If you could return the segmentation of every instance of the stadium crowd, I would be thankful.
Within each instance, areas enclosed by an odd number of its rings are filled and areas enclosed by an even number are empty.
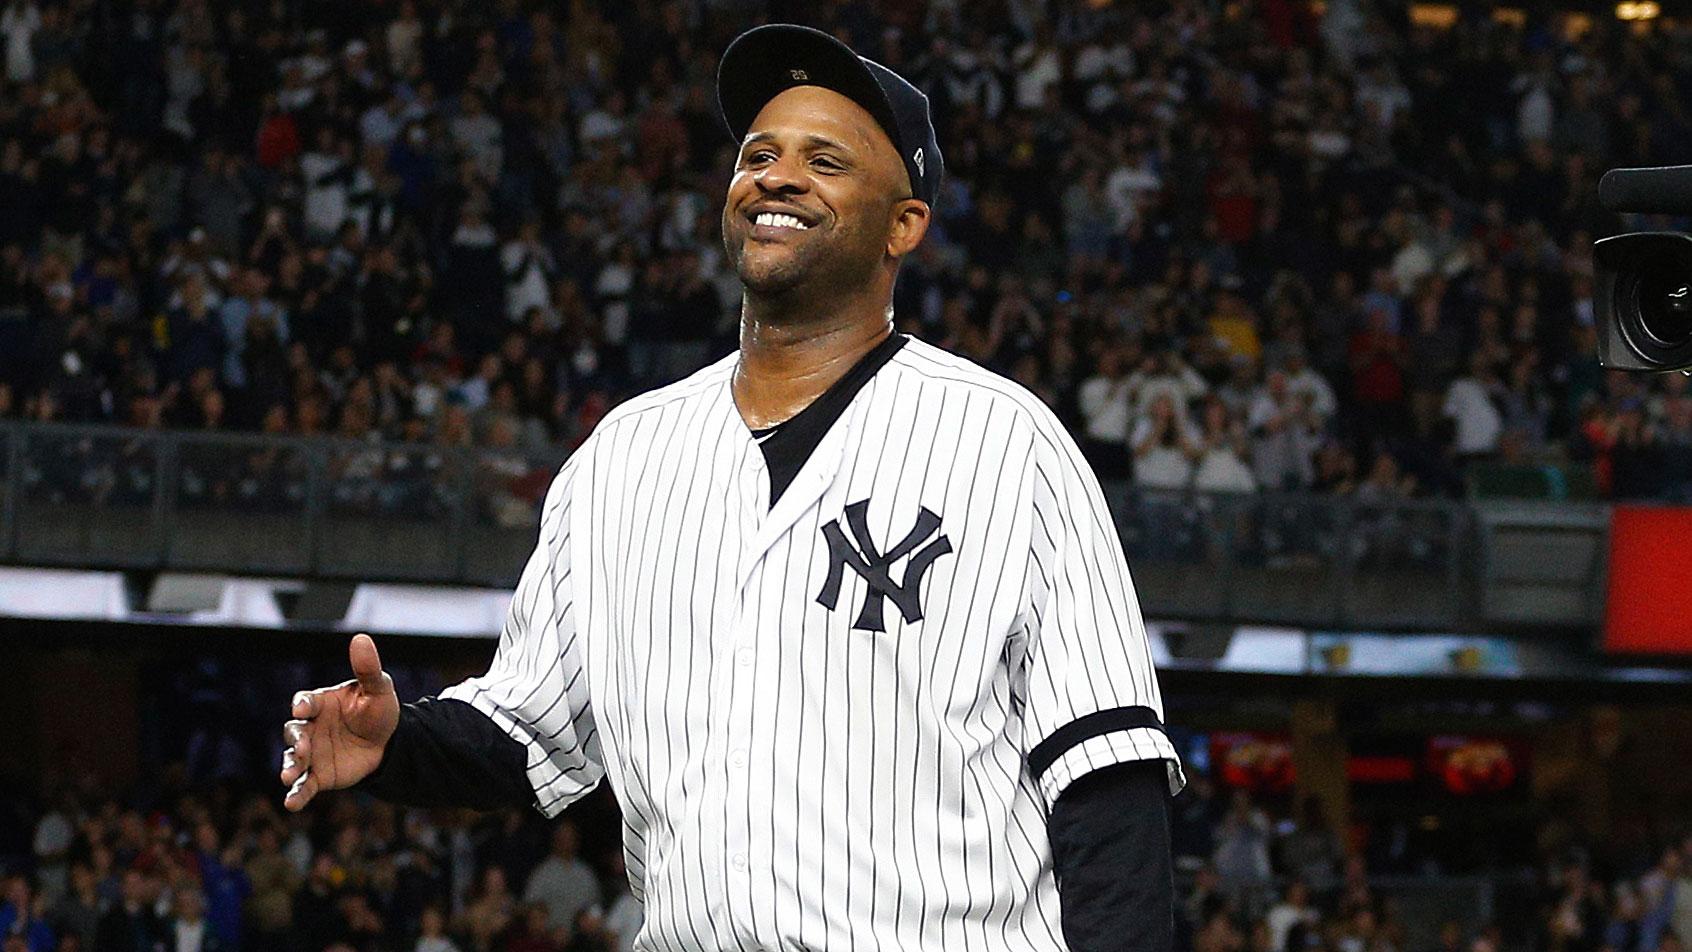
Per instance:
[[[13,952],[628,952],[642,918],[624,877],[615,803],[603,789],[549,822],[530,809],[486,814],[402,809],[352,794],[335,794],[302,815],[282,812],[277,794],[255,790],[251,777],[193,778],[180,761],[121,798],[93,782],[56,778],[40,796],[7,797],[0,815],[0,951]],[[1666,847],[1657,858],[1601,872],[1579,852],[1494,858],[1490,873],[1514,873],[1539,861],[1539,872],[1508,928],[1469,909],[1448,911],[1433,944],[1412,944],[1396,898],[1379,888],[1370,854],[1308,807],[1298,817],[1272,817],[1264,802],[1198,778],[1171,808],[1180,893],[1174,952],[1681,952],[1692,929],[1692,839]]]
[[[1479,471],[1534,475],[1554,463],[1599,494],[1687,500],[1692,489],[1692,401],[1683,378],[1606,375],[1594,363],[1592,238],[1619,228],[1595,204],[1595,181],[1606,166],[1686,161],[1692,129],[1692,32],[1684,24],[1637,34],[1599,17],[1579,36],[1553,13],[1505,24],[1464,3],[1449,26],[1414,26],[1404,0],[1330,0],[1319,18],[1296,0],[1098,4],[1069,0],[793,5],[687,0],[214,4],[201,0],[5,0],[0,5],[0,417],[534,448],[574,446],[616,400],[685,373],[732,349],[739,293],[716,232],[733,153],[713,107],[713,62],[729,38],[762,15],[822,24],[916,81],[931,95],[950,174],[931,237],[903,267],[896,298],[899,326],[1013,376],[1058,408],[1102,474],[1153,489],[1303,489],[1375,499],[1460,494]]]

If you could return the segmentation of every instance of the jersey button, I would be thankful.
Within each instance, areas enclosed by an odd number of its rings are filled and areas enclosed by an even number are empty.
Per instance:
[[[755,655],[754,651],[750,648],[743,648],[738,651],[737,656],[739,664],[743,667],[748,667],[752,666]]]
[[[738,871],[742,871],[746,870],[748,865],[746,856],[742,853],[736,853],[731,858],[731,862],[734,868]]]
[[[747,760],[745,751],[740,748],[730,752],[730,761],[731,765],[737,768],[741,768],[745,767]]]

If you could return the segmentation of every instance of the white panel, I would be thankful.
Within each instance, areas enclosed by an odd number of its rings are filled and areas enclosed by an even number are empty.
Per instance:
[[[122,573],[28,568],[0,568],[0,615],[16,617],[90,620],[125,620],[131,613]]]
[[[510,591],[383,584],[361,584],[356,589],[340,628],[344,630],[374,633],[423,634],[470,637],[498,637],[511,601]]]

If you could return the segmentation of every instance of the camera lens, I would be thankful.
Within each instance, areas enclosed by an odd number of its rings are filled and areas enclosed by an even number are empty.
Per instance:
[[[1611,368],[1658,372],[1692,367],[1692,234],[1677,232],[1630,233],[1601,239],[1594,245],[1597,278],[1596,301],[1601,365]]]
[[[1639,322],[1644,333],[1657,345],[1667,348],[1675,348],[1692,341],[1692,287],[1679,276],[1655,272],[1641,275],[1636,291]]]

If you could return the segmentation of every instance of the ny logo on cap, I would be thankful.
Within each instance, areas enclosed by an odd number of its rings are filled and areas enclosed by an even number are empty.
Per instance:
[[[793,80],[801,82],[808,81],[808,72],[802,69],[791,69],[790,74]]]
[[[867,583],[863,602],[852,628],[876,632],[885,631],[884,606],[886,600],[891,599],[907,624],[921,620],[923,616],[919,595],[922,579],[938,558],[953,551],[949,538],[939,533],[941,517],[926,507],[920,507],[915,526],[885,553],[879,552],[870,534],[867,517],[868,499],[845,506],[845,517],[857,545],[843,533],[838,519],[832,520],[820,529],[829,547],[829,572],[815,602],[832,611],[837,607],[845,569],[850,568]],[[902,580],[895,582],[890,573],[891,564],[909,555]]]
[[[926,175],[925,167],[924,150],[920,146],[914,153],[913,158],[915,164],[918,170],[919,175]]]

